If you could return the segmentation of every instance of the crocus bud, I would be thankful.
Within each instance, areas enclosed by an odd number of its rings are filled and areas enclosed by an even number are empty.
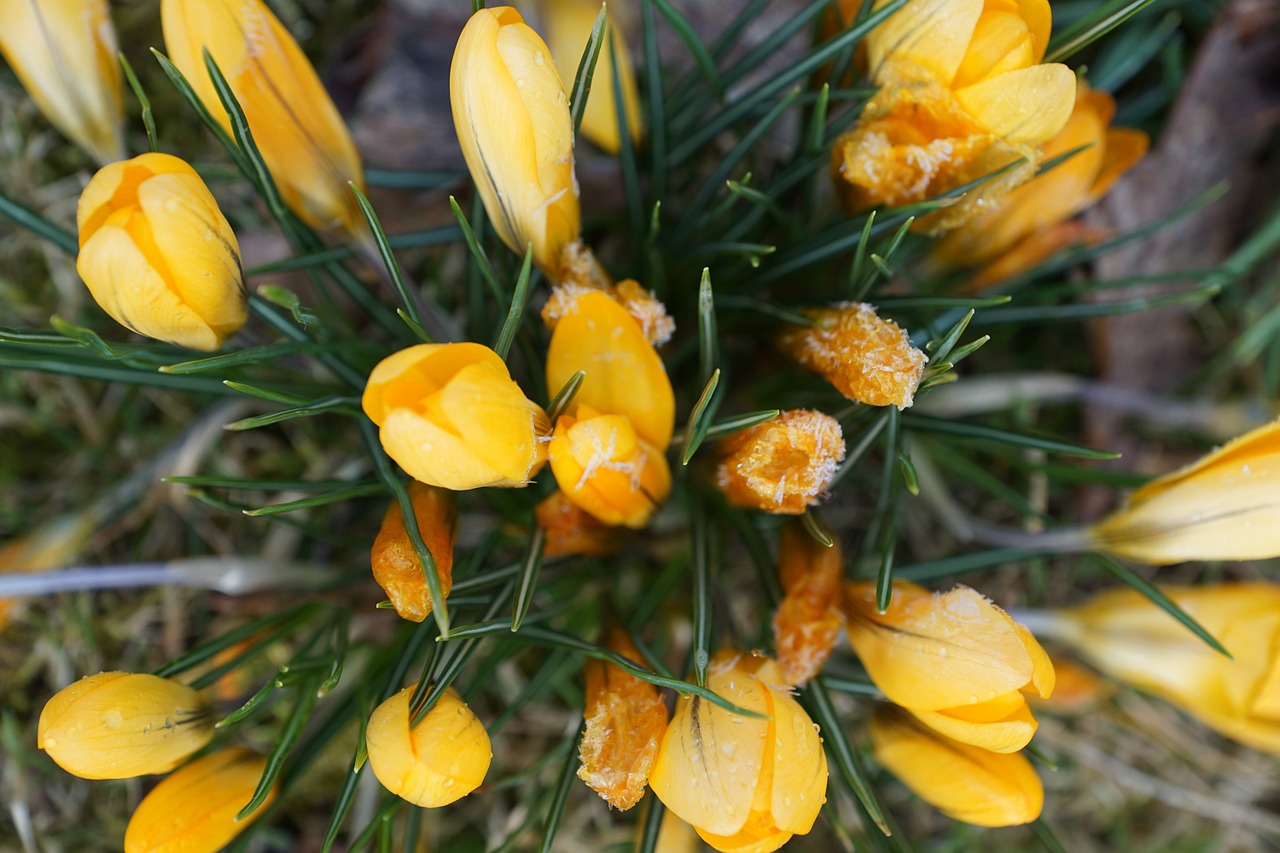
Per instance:
[[[724,456],[717,469],[716,484],[732,504],[778,514],[799,515],[822,499],[846,450],[840,426],[834,418],[815,410],[789,410],[770,421],[734,434],[721,443]]]
[[[1280,556],[1280,502],[1275,493],[1280,472],[1280,421],[1275,421],[1235,439],[1192,464],[1148,483],[1129,496],[1126,506],[1089,529],[1089,537],[1096,547],[1122,557],[1157,565],[1194,560],[1252,560]]]
[[[377,778],[387,790],[418,806],[433,808],[445,806],[471,793],[483,782],[492,758],[490,741],[484,727],[454,689],[449,688],[417,725],[410,729],[410,701],[416,685],[404,689],[377,707],[370,718],[365,733],[370,766]]]
[[[943,268],[987,266],[970,282],[970,288],[980,288],[1030,268],[1078,238],[1081,230],[1066,222],[1101,198],[1117,179],[1141,159],[1149,146],[1148,136],[1139,130],[1109,127],[1116,108],[1114,98],[1079,81],[1073,110],[1064,128],[1041,148],[1047,161],[1074,152],[1068,159],[1011,191],[996,207],[983,211],[937,242],[931,254],[932,262]]]
[[[779,575],[785,595],[773,618],[773,629],[779,665],[786,683],[800,685],[806,683],[818,673],[832,652],[843,624],[843,613],[840,606],[842,596],[843,554],[838,543],[826,548],[811,536],[799,521],[792,521],[782,528],[779,561]]]
[[[534,510],[537,524],[545,533],[546,541],[543,554],[547,557],[562,555],[607,556],[617,553],[627,544],[628,537],[614,526],[606,525],[568,499],[562,491],[557,490],[539,503]]]
[[[550,431],[545,412],[523,394],[511,377],[503,360],[492,350],[476,343],[414,345],[382,360],[371,373],[361,402],[366,415],[379,426],[382,447],[411,477],[426,484],[456,491],[488,486],[519,487],[526,485],[545,459],[545,448],[539,439]]]
[[[1233,655],[1231,659],[1213,650],[1146,597],[1129,588],[1108,590],[1071,609],[1035,614],[1035,623],[1044,635],[1070,645],[1106,675],[1165,698],[1224,735],[1258,749],[1280,755],[1280,584],[1268,582],[1222,583],[1202,587],[1162,586],[1160,590],[1215,637]]]
[[[825,800],[828,777],[827,762],[817,727],[783,685],[777,665],[767,658],[720,653],[710,666],[707,687],[738,707],[763,715],[748,718],[695,696],[682,696],[660,745],[658,756],[649,778],[651,788],[669,810],[694,827],[705,842],[720,851],[773,851],[795,836],[809,833]]]
[[[585,698],[585,727],[579,749],[581,764],[576,774],[613,807],[627,811],[642,798],[668,720],[666,705],[660,689],[607,661],[591,659],[584,664]],[[606,646],[613,651],[643,666],[643,659],[624,629],[614,627],[607,633]]]
[[[131,817],[126,830],[124,842],[124,853],[216,853],[258,818],[276,798],[278,785],[274,786],[261,806],[245,818],[237,820],[237,814],[250,801],[266,767],[266,758],[246,748],[232,747],[201,757],[166,777],[143,799]]]
[[[256,143],[285,203],[304,221],[315,228],[341,228],[353,234],[363,234],[367,226],[348,181],[364,188],[361,162],[347,128],[311,64],[287,30],[261,0],[162,0],[161,10],[164,39],[169,58],[185,76],[204,105],[230,132],[230,120],[218,97],[202,55],[206,48],[229,84],[245,114]]]
[[[573,153],[573,128],[565,88],[549,48],[514,8],[502,6],[477,10],[460,34],[450,71],[450,96],[455,129],[469,169],[496,233],[514,253],[523,256],[531,243],[534,263],[554,281],[563,248],[579,238],[580,216]]]
[[[247,320],[247,301],[236,238],[206,185],[186,162],[167,154],[147,153],[126,161],[112,163],[97,172],[81,194],[77,209],[80,247],[76,267],[97,303],[116,321],[142,335],[198,350],[215,350]]]
[[[891,701],[907,709],[924,724],[949,738],[999,753],[1016,752],[1028,744],[1037,727],[1023,694],[1034,691],[1046,699],[1054,688],[1054,671],[1050,659],[1030,632],[973,589],[961,585],[946,594],[932,593],[910,582],[894,582],[892,601],[884,614],[877,612],[875,582],[856,582],[845,587],[846,632],[869,676]]]
[[[956,227],[1032,176],[1042,156],[1037,148],[1057,134],[1066,122],[1074,103],[1075,75],[1064,64],[1041,64],[1049,36],[1051,16],[1048,0],[912,0],[865,38],[872,78],[879,91],[866,105],[855,128],[838,139],[831,158],[837,184],[850,211],[878,204],[901,205],[922,201],[1007,168],[1004,172],[969,191],[950,206],[921,221],[925,227],[936,232]]]
[[[213,709],[195,690],[176,681],[147,674],[108,672],[82,678],[51,697],[40,714],[36,744],[66,771],[86,779],[121,779],[169,771],[211,741],[215,719]]]
[[[671,490],[670,470],[662,452],[639,437],[630,420],[624,415],[603,415],[586,405],[578,405],[575,416],[563,415],[558,419],[548,451],[551,468],[562,491],[568,499],[605,524],[643,528]]]
[[[619,302],[601,290],[578,289],[573,299],[566,299],[556,321],[549,348],[546,368],[547,388],[560,389],[581,369],[585,375],[574,400],[602,414],[627,416],[641,440],[664,452],[669,447],[674,427],[674,393],[664,366],[640,324]]]
[[[1030,762],[1021,754],[1002,754],[952,740],[930,730],[899,710],[885,707],[872,718],[869,728],[874,758],[920,798],[956,820],[980,826],[995,827],[1021,825],[1036,820],[1043,807],[1043,787]]]
[[[117,57],[116,39],[106,0],[6,0],[0,4],[0,50],[42,113],[56,128],[91,155],[101,165],[124,158],[122,91],[122,73]]]
[[[374,578],[389,598],[398,615],[410,621],[421,622],[432,612],[432,605],[422,565],[406,530],[399,502],[394,499],[389,505],[371,551],[371,562]],[[457,512],[452,492],[415,481],[408,485],[408,491],[422,539],[434,560],[443,596],[447,597],[452,585],[453,544],[457,531]]]
[[[621,91],[629,137],[634,143],[639,141],[643,129],[634,69],[619,16],[613,12],[620,6],[617,0],[608,5],[607,26],[610,40],[601,46],[594,72],[594,78],[582,118],[580,132],[607,153],[616,154],[621,148],[614,84],[616,55],[616,75]],[[540,7],[548,43],[565,83],[571,81],[580,63],[601,6],[597,0],[543,0]]]
[[[789,326],[779,340],[782,350],[806,368],[822,375],[848,399],[876,406],[896,405],[900,410],[910,407],[928,358],[922,351],[912,346],[906,333],[893,322],[879,318],[871,305],[847,302],[803,311],[813,321],[811,326]]]

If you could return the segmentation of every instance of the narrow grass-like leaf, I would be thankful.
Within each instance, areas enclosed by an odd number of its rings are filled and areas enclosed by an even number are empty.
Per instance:
[[[700,378],[704,384],[709,382],[719,363],[720,358],[715,304],[709,268],[704,267],[700,278],[698,301],[698,327]]]
[[[511,624],[511,632],[518,632],[531,605],[542,563],[546,541],[546,532],[544,528],[535,524],[518,576],[519,580]]]
[[[1175,602],[1167,596],[1155,585],[1116,559],[1104,553],[1095,553],[1089,555],[1091,561],[1109,574],[1138,592],[1183,625],[1212,649],[1230,660],[1234,659],[1230,652],[1205,628]]]
[[[1151,4],[1156,0],[1112,0],[1072,27],[1068,28],[1051,40],[1050,48],[1043,61],[1047,63],[1055,63],[1064,61],[1078,51],[1117,27]]]
[[[275,515],[332,504],[362,497],[366,497],[384,493],[386,488],[380,484],[364,484],[335,490],[293,501],[269,505],[244,511],[244,515],[252,517]]]
[[[504,299],[504,295],[487,255],[481,246],[474,231],[452,194],[449,198],[451,210],[462,232],[463,238],[474,260],[481,276],[489,287],[494,298],[498,300]]]
[[[827,689],[858,696],[882,700],[886,697],[877,685],[869,680],[839,677],[827,674],[823,676],[823,684]]]
[[[960,320],[956,322],[939,341],[930,341],[925,348],[932,362],[944,362],[975,315],[975,310],[971,308]]]
[[[316,314],[301,304],[299,297],[292,291],[280,286],[265,284],[257,287],[257,293],[265,300],[288,310],[296,323],[301,326],[304,330],[319,325],[319,320]]]
[[[831,755],[841,777],[882,833],[889,835],[889,830],[883,809],[859,762],[855,751],[847,738],[841,721],[829,694],[823,676],[813,679],[803,693],[803,698],[812,710],[814,719],[821,727],[823,742]]]
[[[548,419],[553,426],[559,416],[568,410],[586,375],[584,369],[575,372],[550,402],[547,408]]]
[[[801,521],[807,533],[817,542],[825,548],[835,547],[835,538],[817,516],[816,512],[811,509],[801,514]]]
[[[716,298],[717,307],[728,308],[755,312],[785,323],[802,326],[814,326],[813,318],[794,310],[769,302],[746,296],[734,295],[721,295]]]
[[[410,316],[403,309],[397,308],[395,313],[422,343],[435,343],[434,339],[424,327]]]
[[[362,413],[356,402],[347,397],[330,397],[306,403],[302,405],[239,420],[225,425],[224,429],[231,431],[245,431],[289,420],[330,413],[354,417],[363,417]]]
[[[257,692],[252,695],[244,704],[215,724],[216,729],[223,728],[238,722],[248,717],[270,697],[278,687],[277,678],[279,674],[272,674]]]
[[[493,348],[500,358],[505,360],[522,322],[527,304],[532,273],[532,244],[529,244],[513,291],[509,311],[495,341]]]
[[[575,136],[579,131],[583,118],[601,48],[608,30],[606,6],[603,2],[594,22],[574,77],[570,93],[569,105]]]
[[[694,507],[691,523],[691,544],[693,559],[693,668],[697,684],[705,689],[710,658],[711,634],[713,611],[711,596],[711,581],[713,557],[710,526],[705,507],[699,504]]]
[[[685,17],[670,4],[669,0],[652,0],[662,15],[673,29],[678,37],[685,45],[699,70],[710,86],[716,98],[721,100],[724,96],[724,85],[716,69],[714,60],[708,52],[695,29]],[[614,102],[621,105],[621,99]]]
[[[655,796],[647,797],[647,808],[642,819],[640,835],[636,845],[636,853],[656,853],[666,808]]]
[[[916,582],[924,582],[953,577],[964,573],[1027,561],[1043,555],[1043,551],[1021,548],[997,548],[988,550],[973,552],[901,567],[895,570],[895,577]]]
[[[321,350],[321,345],[314,342],[290,342],[247,348],[233,352],[185,362],[163,365],[158,368],[163,373],[183,375],[198,373],[250,364],[273,361],[289,356],[306,353],[314,353]]]
[[[720,380],[720,371],[717,367],[704,387],[691,413],[682,436],[682,444],[684,448],[682,456],[682,464],[686,466],[700,447],[709,429],[711,418],[715,415],[712,405]]]
[[[252,177],[252,168],[243,152],[200,98],[180,70],[162,53],[151,47],[151,52],[161,66],[163,71],[213,136],[222,144],[240,171],[247,177]]]
[[[150,101],[137,78],[131,65],[128,60],[122,52],[117,52],[117,59],[121,66],[127,81],[141,107],[141,116],[147,136],[150,151],[155,153],[159,150],[155,123]]]
[[[645,202],[641,190],[634,143],[627,113],[621,79],[619,62],[614,39],[609,37],[607,47],[610,56],[612,76],[611,82],[615,106],[615,120],[619,141],[617,156],[623,179],[624,197],[631,237],[632,245],[640,246],[645,244],[644,219]]]
[[[576,778],[576,772],[579,762],[578,752],[572,747],[581,737],[585,727],[584,722],[569,740],[568,754],[557,780],[544,821],[544,832],[539,848],[540,853],[551,853],[555,848],[554,843],[567,802],[572,784]]]
[[[364,762],[357,763],[353,760],[352,769],[347,772],[334,802],[330,808],[331,815],[322,844],[321,853],[330,853],[345,822],[346,817],[354,801],[364,769]],[[360,725],[358,752],[364,750],[364,727]]]
[[[871,253],[866,257],[875,269],[865,276],[858,285],[854,292],[853,301],[860,301],[864,299],[878,278],[882,276],[887,279],[893,278],[894,272],[888,264],[889,259],[894,255],[911,227],[915,221],[915,217],[908,217],[897,230],[891,239],[883,254]]]
[[[907,414],[906,421],[911,429],[953,436],[993,441],[997,443],[1031,448],[1061,455],[1092,459],[1119,459],[1119,453],[1094,449],[1089,447],[1045,437],[1009,431],[983,425],[916,414]]]
[[[247,395],[287,405],[303,405],[313,402],[301,397],[232,380],[225,380],[221,383],[231,389]]]
[[[1061,843],[1042,817],[1030,823],[1030,828],[1037,839],[1048,853],[1066,853],[1066,849]]]
[[[643,34],[643,47],[645,58],[645,73],[648,108],[648,128],[650,159],[649,173],[650,181],[650,197],[657,205],[666,194],[666,155],[667,147],[666,124],[666,111],[663,92],[663,79],[659,46],[653,4],[655,0],[642,0],[640,6]],[[654,229],[649,231],[652,237]]]
[[[197,475],[195,476],[176,476],[162,477],[160,482],[197,486],[209,488],[220,488],[240,490],[284,491],[289,490],[312,491],[322,491],[352,485],[350,481],[337,480],[317,481],[274,479],[254,479],[220,476]]]
[[[410,293],[402,271],[395,257],[387,235],[384,230],[375,211],[366,195],[354,181],[347,181],[348,186],[354,195],[372,235],[378,254],[384,268],[413,324],[415,330],[422,331],[422,320],[416,301]],[[426,342],[431,343],[434,339],[428,338]]]
[[[723,419],[710,424],[705,431],[703,437],[704,441],[718,440],[732,434],[767,422],[776,418],[781,414],[781,410],[774,409],[748,413]],[[673,446],[682,446],[685,440],[684,435],[679,435],[672,441]]]
[[[898,466],[903,478],[904,483],[909,493],[914,496],[918,495],[920,490],[918,478],[916,470],[910,456],[904,451],[899,451],[897,457]]]
[[[0,193],[0,215],[11,220],[16,224],[26,229],[63,252],[73,257],[78,253],[78,241],[76,235],[56,225],[51,221]]]
[[[315,603],[305,603],[278,613],[270,614],[244,624],[215,639],[171,660],[152,673],[158,677],[169,678],[182,673],[212,658],[222,651],[266,631],[275,628],[282,632],[286,629],[291,631],[322,611],[323,607]]]
[[[285,761],[300,737],[317,699],[316,688],[321,680],[318,675],[313,675],[297,688],[298,700],[289,716],[286,720],[268,757],[264,772],[253,795],[249,801],[236,815],[236,820],[242,820],[252,814],[265,801],[282,769]]]
[[[834,489],[862,459],[874,443],[880,432],[887,426],[889,417],[888,411],[884,410],[876,414],[875,419],[859,441],[840,464],[832,478],[829,488]]]

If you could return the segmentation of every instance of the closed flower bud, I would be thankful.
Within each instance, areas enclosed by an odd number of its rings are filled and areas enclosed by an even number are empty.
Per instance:
[[[278,785],[274,786],[261,806],[245,818],[237,820],[236,815],[251,799],[266,767],[266,758],[246,748],[232,747],[201,757],[166,777],[143,799],[131,817],[125,833],[124,853],[216,853],[258,818],[276,798]]]
[[[876,610],[875,582],[856,582],[845,587],[846,632],[869,676],[891,701],[905,708],[924,724],[952,739],[1000,753],[1016,752],[1028,744],[1037,727],[1023,693],[1032,691],[1047,699],[1054,689],[1053,664],[1030,632],[973,589],[960,586],[945,594],[933,593],[909,582],[894,582],[891,605],[883,615]]]
[[[812,321],[811,327],[789,326],[778,341],[783,351],[803,366],[822,375],[848,399],[876,406],[896,405],[900,410],[911,406],[915,392],[921,380],[927,358],[922,351],[912,346],[906,333],[893,322],[879,318],[871,305],[847,302],[803,311]]]
[[[304,221],[315,228],[342,228],[353,234],[363,234],[367,226],[348,181],[363,187],[363,174],[359,156],[347,128],[304,53],[286,29],[261,0],[162,0],[161,11],[165,45],[171,60],[185,76],[204,105],[230,132],[230,120],[218,97],[202,55],[206,48],[229,84],[245,114],[256,143],[285,203]]]
[[[456,491],[488,486],[525,487],[545,459],[545,448],[539,439],[550,431],[544,411],[526,397],[510,376],[504,361],[491,349],[472,343],[414,345],[382,360],[371,373],[361,402],[366,415],[379,426],[382,447],[411,477],[426,484]]]
[[[388,507],[371,552],[371,562],[374,578],[389,598],[398,615],[410,621],[422,622],[433,609],[422,565],[410,539],[398,501],[393,500]],[[452,585],[453,546],[457,531],[457,514],[453,492],[414,481],[407,487],[422,539],[434,560],[443,596],[447,597]]]
[[[484,727],[454,689],[449,688],[417,725],[410,729],[410,701],[416,685],[404,689],[377,707],[370,718],[365,733],[370,766],[377,778],[387,790],[416,805],[427,808],[442,807],[470,794],[483,782],[492,758],[490,740]]]
[[[99,305],[116,321],[142,335],[194,349],[214,350],[247,319],[247,293],[243,283],[237,239],[205,184],[187,163],[167,154],[147,153],[126,161],[113,163],[98,171],[81,194],[77,209],[79,248],[76,269]]]
[[[604,415],[585,405],[579,405],[575,416],[563,415],[558,419],[548,450],[550,465],[560,489],[568,499],[605,524],[641,529],[671,491],[670,469],[662,452],[639,437],[630,420],[625,415]]]
[[[107,0],[8,0],[0,4],[0,50],[42,113],[57,129],[86,151],[101,165],[124,158],[123,132],[122,75]]]
[[[580,216],[573,153],[573,129],[566,90],[549,48],[514,8],[503,6],[477,10],[460,34],[450,71],[450,96],[455,129],[469,169],[496,233],[514,253],[523,256],[531,243],[534,263],[554,280],[563,249],[579,238]]]
[[[581,289],[575,299],[565,301],[554,328],[547,358],[546,372],[548,389],[560,389],[581,369],[585,375],[574,400],[602,414],[627,416],[640,438],[663,453],[669,447],[674,427],[674,393],[664,366],[641,326],[619,302],[601,290]]]
[[[547,557],[564,555],[607,556],[617,553],[627,544],[628,537],[614,526],[604,524],[571,501],[562,491],[557,490],[538,504],[535,509],[536,524],[544,531],[546,539],[543,554]]]
[[[1162,586],[1160,590],[1201,625],[1231,653],[1231,659],[1215,651],[1142,594],[1126,587],[1098,594],[1080,606],[1068,610],[1034,614],[1034,624],[1043,635],[1072,646],[1104,674],[1164,698],[1224,735],[1254,748],[1280,755],[1280,584],[1266,582],[1216,584],[1202,587]]]
[[[1280,499],[1277,495],[1277,480],[1280,476],[1280,421],[1275,421],[1237,438],[1186,467],[1152,481],[1131,494],[1125,507],[1089,529],[1089,537],[1095,547],[1122,557],[1157,565],[1194,560],[1239,560],[1264,559],[1280,556]]]
[[[86,779],[120,779],[166,772],[206,745],[213,736],[213,708],[193,689],[176,681],[147,674],[108,672],[82,678],[51,697],[40,714],[36,744],[66,771]]]
[[[620,149],[620,138],[614,86],[615,68],[614,55],[617,59],[616,74],[621,91],[628,134],[634,144],[641,138],[642,123],[635,73],[619,17],[614,11],[621,7],[617,0],[609,5],[607,24],[609,42],[601,46],[594,72],[594,80],[583,114],[580,129],[582,134],[609,154],[616,154]],[[566,83],[571,81],[580,63],[601,6],[596,0],[542,0],[540,6],[547,40],[557,65]]]
[[[822,499],[846,450],[840,426],[834,418],[815,410],[787,410],[775,419],[732,435],[721,444],[725,455],[717,470],[716,483],[731,503],[776,514],[800,515]]]
[[[952,740],[922,726],[916,720],[896,709],[882,708],[872,719],[869,728],[874,758],[921,799],[958,821],[985,827],[1015,826],[1032,822],[1039,816],[1043,806],[1043,787],[1030,761],[1020,754],[1002,754]]]
[[[591,659],[584,664],[585,698],[585,727],[579,750],[581,762],[577,775],[613,807],[627,811],[642,798],[668,719],[666,705],[661,692],[657,687],[606,661]],[[607,636],[606,647],[643,666],[643,659],[625,631],[614,626]]]
[[[899,205],[923,201],[1007,167],[1007,171],[971,190],[949,207],[922,221],[934,232],[955,227],[1031,177],[1040,158],[1038,147],[1062,130],[1074,103],[1075,77],[1064,64],[1040,64],[1048,41],[1051,16],[1048,0],[913,0],[867,36],[868,64],[879,93],[865,106],[856,128],[838,139],[831,162],[848,209],[855,210],[878,204]]]
[[[548,328],[553,330],[562,315],[576,311],[579,298],[588,291],[597,290],[603,292],[619,303],[640,326],[647,340],[656,347],[665,344],[675,332],[675,322],[668,314],[664,304],[635,280],[629,279],[614,284],[606,279],[586,277],[572,266],[565,274],[563,282],[555,287],[540,314]],[[587,250],[578,243],[579,248],[565,254],[576,259]]]
[[[779,561],[779,574],[785,595],[773,618],[773,629],[779,665],[786,683],[802,685],[817,675],[832,652],[843,624],[843,615],[840,605],[842,596],[843,556],[840,546],[825,547],[811,536],[797,520],[782,527]]]
[[[1030,268],[1079,237],[1079,229],[1066,221],[1099,200],[1119,177],[1140,160],[1148,148],[1148,136],[1141,131],[1109,127],[1115,108],[1115,100],[1106,92],[1091,90],[1082,82],[1078,84],[1074,108],[1064,128],[1041,148],[1046,161],[1077,151],[1070,158],[1011,191],[995,208],[983,211],[937,242],[932,254],[933,263],[945,268],[986,266],[970,283],[971,288],[983,287]]]
[[[704,841],[717,850],[762,853],[777,850],[794,836],[809,833],[825,800],[828,777],[827,763],[818,729],[783,684],[778,666],[768,658],[720,653],[710,666],[707,687],[738,707],[763,716],[745,717],[696,696],[682,696],[660,745],[657,760],[649,778],[651,788],[669,810],[695,828]]]

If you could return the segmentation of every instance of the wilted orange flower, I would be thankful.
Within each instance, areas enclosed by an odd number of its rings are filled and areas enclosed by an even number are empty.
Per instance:
[[[566,91],[550,49],[513,7],[501,6],[477,10],[463,29],[455,49],[450,74],[450,97],[455,128],[469,169],[496,233],[511,250],[522,257],[532,244],[534,263],[555,282],[562,250],[579,238],[580,216],[573,152],[573,128]]]
[[[1280,470],[1280,421],[1275,421],[1237,438],[1190,465],[1153,480],[1129,495],[1126,506],[1092,527],[1087,534],[1095,547],[1119,556],[1156,565],[1195,560],[1237,560],[1264,559],[1280,556],[1280,494],[1276,491]]]
[[[169,771],[211,741],[215,719],[213,707],[193,689],[172,679],[116,671],[87,676],[56,693],[44,706],[38,723],[37,745],[66,771],[86,779],[121,779]]]
[[[582,134],[608,153],[615,154],[621,149],[614,89],[615,66],[610,48],[618,61],[616,68],[629,135],[634,144],[641,138],[642,124],[635,72],[619,16],[614,11],[621,7],[617,0],[609,6],[607,22],[609,41],[601,46],[594,72],[594,81],[587,100],[580,128]],[[573,80],[601,6],[596,0],[542,0],[540,7],[547,40],[563,80],[568,84]]]
[[[788,410],[769,422],[735,433],[721,443],[725,456],[717,468],[716,484],[733,504],[773,513],[798,515],[822,499],[846,449],[839,423],[834,418],[815,410]]]
[[[568,499],[562,491],[557,490],[539,503],[535,509],[536,524],[545,531],[546,539],[543,554],[547,557],[563,555],[608,556],[617,553],[627,542],[627,536],[615,527],[603,523]]]
[[[365,729],[369,763],[376,777],[387,790],[416,805],[426,808],[442,807],[470,794],[483,782],[492,758],[490,741],[484,727],[454,689],[450,687],[417,725],[410,729],[410,700],[415,690],[415,684],[397,693],[374,710]]]
[[[77,208],[80,247],[75,267],[96,301],[113,319],[139,334],[198,350],[214,350],[245,323],[247,294],[243,282],[237,239],[210,192],[191,166],[174,156],[149,152],[126,161],[112,163],[97,172],[81,194]]]
[[[879,92],[865,107],[856,127],[838,139],[831,158],[836,181],[850,211],[878,204],[899,205],[919,202],[990,174],[1021,159],[1025,160],[922,222],[935,232],[955,227],[1031,176],[1041,157],[1037,149],[1061,130],[1071,112],[1075,90],[1075,75],[1063,64],[1040,64],[1048,42],[1051,18],[1048,0],[913,0],[867,36],[868,64]]]
[[[1143,595],[1127,587],[1100,593],[1076,608],[1037,615],[1036,626],[1047,636],[1071,645],[1105,674],[1167,699],[1222,734],[1255,748],[1280,755],[1280,584],[1264,582],[1218,584],[1204,587],[1162,586],[1160,590],[1214,636],[1234,657],[1229,659],[1215,651]]]
[[[912,346],[906,333],[892,321],[881,319],[872,306],[864,303],[845,302],[826,307],[806,309],[803,313],[812,319],[812,326],[789,326],[779,339],[784,352],[805,367],[822,375],[848,399],[876,406],[896,405],[900,410],[910,407],[928,359],[922,351]]]
[[[361,161],[346,126],[303,51],[262,0],[162,0],[161,13],[165,45],[173,64],[183,73],[206,108],[230,131],[230,120],[218,97],[202,55],[206,49],[220,69],[243,110],[256,143],[285,203],[307,223],[316,228],[340,227],[353,234],[365,234],[366,222],[348,182],[364,187]]]
[[[885,706],[878,710],[869,725],[873,757],[920,798],[956,820],[980,826],[993,827],[1021,825],[1034,821],[1041,813],[1044,795],[1043,787],[1031,763],[1020,754],[1003,754],[955,741],[927,728],[900,710]]]
[[[246,748],[232,747],[203,756],[166,777],[143,799],[131,817],[125,833],[124,853],[216,853],[258,818],[276,798],[278,783],[274,786],[261,806],[243,819],[237,820],[236,815],[250,800],[265,770],[266,758]]]
[[[570,500],[605,524],[643,528],[671,490],[670,470],[662,452],[637,435],[637,431],[626,416],[602,414],[582,403],[574,416],[562,415],[557,421],[548,450],[550,465],[562,492]]]
[[[426,484],[453,490],[466,490],[485,486],[524,487],[545,460],[545,447],[539,439],[550,431],[546,415],[538,405],[527,399],[511,377],[503,360],[490,348],[474,343],[413,345],[384,359],[372,371],[362,398],[363,411],[379,427],[382,447],[411,477]]]
[[[103,165],[124,158],[122,90],[122,75],[107,0],[8,0],[0,4],[0,50],[43,115],[59,130]]]
[[[410,540],[398,500],[392,500],[388,507],[371,551],[371,562],[374,578],[387,595],[399,616],[415,622],[422,622],[433,609],[422,565]],[[447,597],[452,585],[453,544],[457,531],[457,512],[452,492],[413,481],[409,484],[408,491],[423,541],[434,559],[443,597]]]
[[[613,807],[627,811],[642,798],[668,718],[665,702],[659,688],[607,662],[593,659],[584,664],[585,698],[585,727],[579,750],[581,762],[577,775]],[[643,666],[644,661],[625,630],[615,626],[608,633],[605,644],[611,650]]]
[[[891,701],[907,709],[924,724],[950,738],[1003,754],[1023,749],[1038,728],[1023,694],[1034,691],[1044,698],[1052,694],[1055,676],[1050,659],[1030,632],[973,589],[961,585],[947,593],[932,593],[910,582],[894,582],[891,605],[883,615],[876,610],[874,581],[850,583],[845,588],[846,632],[869,676]]]
[[[840,607],[843,573],[843,553],[838,543],[829,548],[814,540],[798,520],[782,527],[779,561],[779,574],[785,595],[772,620],[778,661],[786,683],[802,685],[815,676],[830,655],[843,625],[843,614]]]
[[[1049,160],[1082,148],[1068,159],[1012,191],[994,208],[982,211],[938,242],[931,255],[935,263],[946,268],[985,266],[968,285],[973,289],[984,287],[1032,267],[1080,237],[1081,227],[1067,221],[1099,200],[1122,174],[1138,162],[1148,149],[1149,139],[1143,131],[1108,127],[1116,109],[1114,99],[1105,92],[1089,89],[1085,82],[1078,83],[1074,109],[1064,128],[1041,148],[1044,159]]]
[[[824,802],[829,770],[818,729],[783,684],[780,670],[772,660],[758,655],[742,656],[722,651],[711,663],[706,686],[738,707],[763,715],[749,719],[696,696],[681,696],[663,739],[649,779],[652,790],[669,810],[694,827],[703,840],[717,850],[762,853],[777,850],[794,836],[809,833]]]
[[[560,389],[580,370],[585,371],[585,377],[575,397],[576,402],[605,415],[626,415],[640,438],[663,453],[669,447],[674,426],[674,394],[664,366],[641,326],[618,301],[601,291],[583,288],[574,300],[565,302],[563,311],[555,323],[547,358],[546,373],[548,389]]]

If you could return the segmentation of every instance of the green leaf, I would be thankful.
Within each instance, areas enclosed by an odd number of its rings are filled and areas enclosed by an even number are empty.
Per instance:
[[[1211,648],[1230,660],[1234,659],[1230,653],[1211,633],[1156,586],[1111,556],[1103,553],[1095,553],[1088,555],[1091,561],[1118,580],[1134,589],[1187,628]]]
[[[527,247],[522,266],[516,281],[508,314],[498,334],[493,348],[500,358],[506,359],[524,316],[529,294],[530,281],[532,274],[532,259],[533,247],[531,243]]]
[[[937,418],[918,414],[907,414],[905,420],[910,429],[925,432],[992,441],[1000,444],[1031,448],[1061,455],[1100,460],[1119,458],[1119,453],[1094,449],[1081,445],[1040,436],[1014,432],[962,421]]]
[[[574,77],[570,93],[569,105],[575,136],[579,131],[583,118],[601,48],[608,30],[606,8],[603,2],[594,22]]]
[[[511,623],[511,632],[519,631],[531,605],[542,563],[546,541],[546,532],[544,528],[535,524],[518,576],[519,581]]]

